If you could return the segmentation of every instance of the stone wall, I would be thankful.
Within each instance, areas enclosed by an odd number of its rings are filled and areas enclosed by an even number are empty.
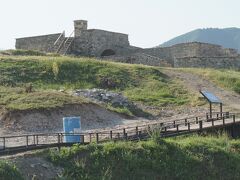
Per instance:
[[[192,43],[185,43],[179,44],[169,47],[152,48],[144,49],[141,51],[150,55],[156,56],[163,59],[167,61],[171,64],[173,65],[174,64],[174,60],[175,58],[194,57],[234,57],[238,56],[237,50],[231,49],[226,49],[218,45],[211,44],[205,43],[194,42]]]
[[[123,54],[126,52],[129,46],[128,35],[119,33],[110,32],[101,30],[97,30],[93,29],[94,30],[84,30],[81,32],[81,36],[77,37],[75,37],[73,48],[74,53],[82,55],[100,57],[102,53],[106,50],[110,49],[114,51],[117,55]]]
[[[110,56],[104,57],[101,59],[108,61],[120,62],[125,63],[136,64],[140,64],[152,66],[158,66],[167,67],[171,67],[171,64],[168,63],[162,59],[161,59],[157,57],[153,56],[143,53],[135,53],[130,55],[124,56]]]
[[[175,58],[174,61],[174,67],[188,67],[205,68],[221,68],[236,69],[240,69],[240,56],[236,57],[193,57]]]
[[[56,33],[58,34],[54,34],[39,36],[23,38],[16,39],[16,49],[34,50],[46,52],[55,52],[54,42],[55,44],[55,42],[61,34],[62,33]],[[66,38],[64,37],[62,36],[62,38]]]

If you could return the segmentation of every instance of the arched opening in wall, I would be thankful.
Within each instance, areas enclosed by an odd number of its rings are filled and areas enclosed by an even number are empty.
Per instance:
[[[111,56],[116,54],[115,51],[114,51],[111,49],[107,49],[103,51],[101,55],[101,57],[107,56]]]

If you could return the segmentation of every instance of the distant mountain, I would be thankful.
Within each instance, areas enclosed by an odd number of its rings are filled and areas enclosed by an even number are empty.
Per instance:
[[[223,29],[213,28],[207,28],[205,29],[198,29],[179,36],[168,41],[158,46],[159,47],[165,47],[170,46],[181,43],[192,42],[202,42],[206,43],[217,44],[222,46],[226,48],[233,48],[238,50],[239,53],[240,51],[240,28],[227,28]]]

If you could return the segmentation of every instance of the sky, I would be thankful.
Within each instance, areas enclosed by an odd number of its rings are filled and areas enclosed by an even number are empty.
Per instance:
[[[101,29],[129,34],[129,40],[131,45],[141,47],[154,47],[177,36],[198,28],[213,28],[240,27],[240,0],[0,0],[0,49],[9,49],[15,47],[15,38],[56,33],[66,30],[66,35],[70,34],[73,30],[73,20],[88,20],[89,29]]]

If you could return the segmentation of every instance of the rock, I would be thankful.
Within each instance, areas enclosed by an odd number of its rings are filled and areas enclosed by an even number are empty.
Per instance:
[[[50,167],[49,165],[44,163],[45,164],[41,164],[41,166],[47,169]]]
[[[103,89],[99,89],[93,88],[95,89],[83,89],[75,90],[73,93],[73,95],[78,96],[82,96],[86,98],[88,98],[96,102],[101,103],[108,103],[112,105],[114,107],[131,107],[135,105],[131,102],[125,97],[120,93],[117,93],[109,91]]]

